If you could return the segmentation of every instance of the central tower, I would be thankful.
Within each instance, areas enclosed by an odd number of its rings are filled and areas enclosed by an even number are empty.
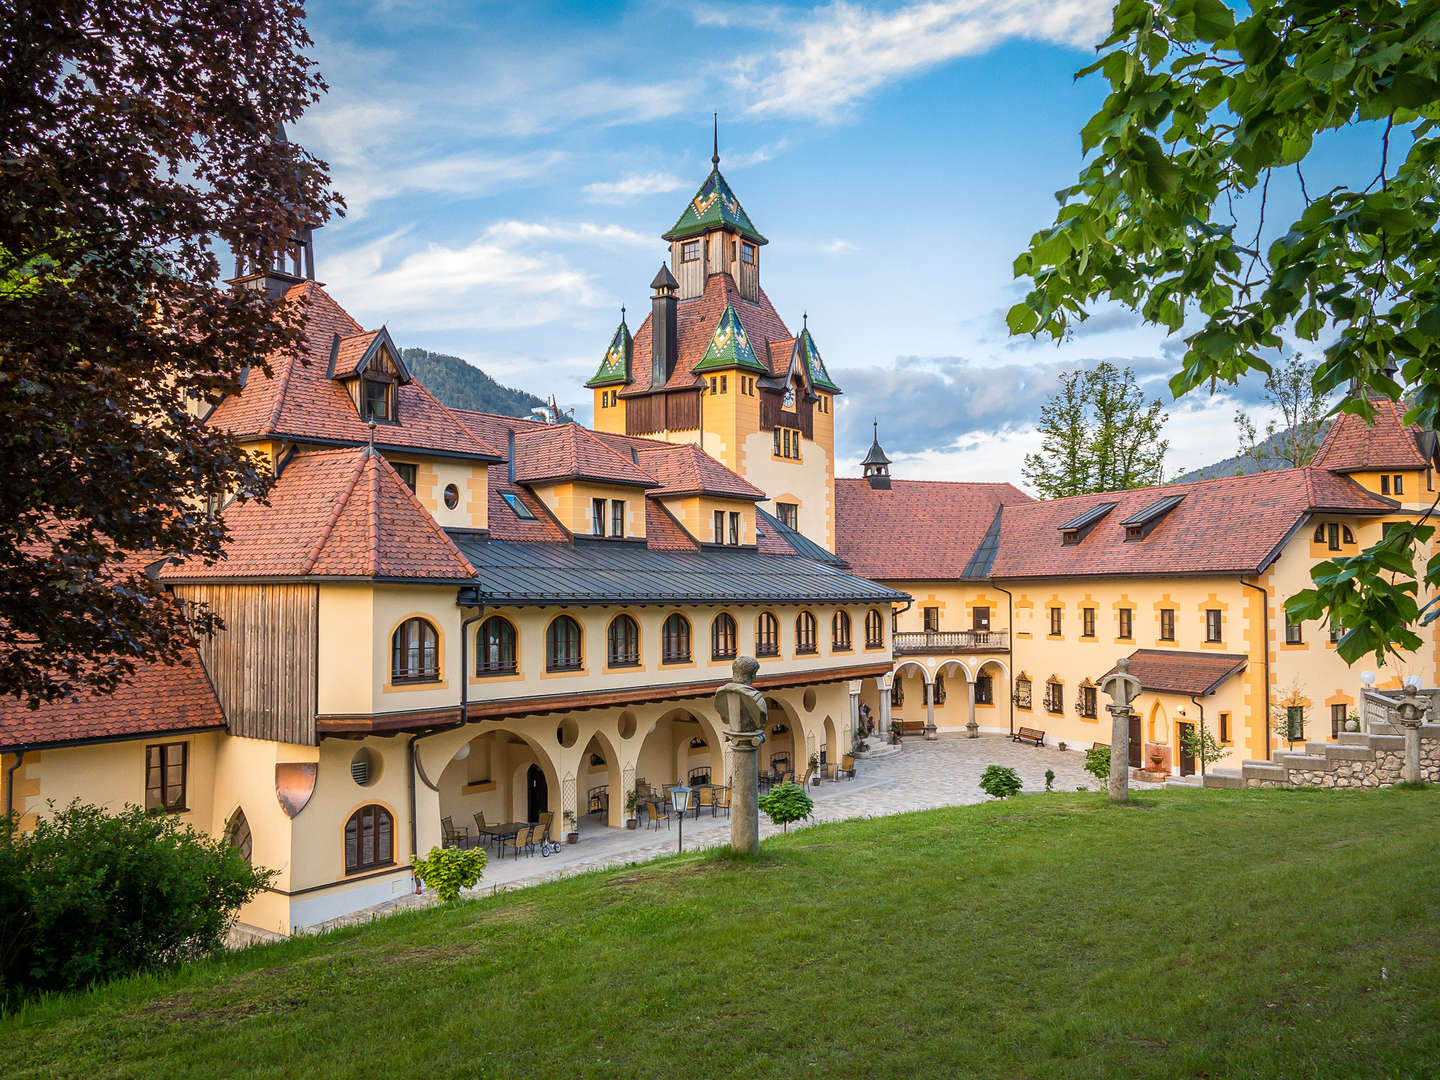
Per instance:
[[[768,494],[767,512],[829,550],[834,550],[834,399],[841,391],[829,376],[805,319],[799,336],[792,334],[771,303],[760,283],[760,249],[766,244],[720,171],[717,136],[711,171],[664,238],[671,253],[651,283],[651,311],[633,336],[623,315],[595,375],[586,385],[594,391],[594,424],[599,431],[696,444]]]

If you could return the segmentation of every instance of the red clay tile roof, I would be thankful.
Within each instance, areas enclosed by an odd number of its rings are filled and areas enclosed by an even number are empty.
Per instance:
[[[700,544],[692,538],[664,506],[654,499],[646,499],[646,547],[656,550],[678,550],[695,551],[700,550]]]
[[[652,496],[702,494],[755,501],[766,498],[766,494],[692,443],[664,444],[635,451],[638,467],[654,478],[661,485],[651,492]]]
[[[1375,411],[1375,423],[1369,426],[1361,417],[1347,413],[1341,414],[1334,420],[1312,462],[1311,466],[1342,473],[1390,469],[1412,470],[1425,468],[1427,463],[1417,445],[1416,434],[1421,430],[1415,426],[1406,426],[1403,419],[1404,405],[1387,399],[1372,400]]]
[[[628,456],[621,455],[586,429],[574,423],[543,425],[517,432],[515,443],[515,473],[517,482],[524,483],[573,479],[651,488],[657,486],[654,478],[636,466]]]
[[[14,698],[0,699],[0,747],[39,746],[80,741],[143,736],[147,734],[216,729],[226,726],[220,705],[196,652],[190,650],[187,663],[170,666],[155,663],[139,665],[131,678],[110,695],[82,694],[31,710]]]
[[[508,482],[508,466],[502,463],[488,468],[489,493],[488,516],[488,534],[496,539],[526,542],[568,542],[569,535],[539,498],[527,488]],[[550,426],[538,421],[463,410],[453,410],[458,419],[483,440],[507,453],[510,436],[533,431]],[[506,494],[515,497],[534,515],[535,521],[521,521],[505,499]]]
[[[364,331],[317,283],[309,280],[290,289],[283,302],[305,304],[306,344],[302,354],[271,358],[271,376],[252,369],[242,390],[224,399],[206,422],[243,437],[271,437],[364,445],[370,433],[343,384],[327,376],[335,334],[347,339]],[[496,450],[479,439],[417,381],[396,387],[398,423],[383,423],[376,426],[375,441],[378,447],[434,452],[449,455],[497,459]]]
[[[666,386],[672,389],[695,387],[697,378],[693,369],[703,358],[727,305],[733,305],[753,350],[758,358],[771,364],[773,370],[785,371],[791,352],[785,348],[776,369],[770,343],[794,340],[762,289],[758,303],[744,298],[728,272],[709,276],[704,293],[699,297],[679,301],[677,307],[679,347],[677,364]],[[623,398],[651,391],[651,316],[647,316],[633,339],[632,362],[633,382],[620,392]]]
[[[994,578],[1160,574],[1256,573],[1309,512],[1376,514],[1392,510],[1395,504],[1371,494],[1352,481],[1319,468],[1304,468],[1270,472],[1007,506],[1002,516],[998,550],[989,575]],[[1126,541],[1123,521],[1163,497],[1185,496],[1142,540]],[[1063,545],[1059,526],[1104,501],[1118,503],[1079,544]]]
[[[875,489],[864,479],[836,479],[835,484],[836,552],[858,575],[889,582],[961,578],[1001,505],[1030,504],[1032,498],[1010,484],[893,480],[890,489]]]
[[[1141,649],[1132,653],[1129,658],[1129,672],[1140,680],[1142,691],[1174,693],[1199,696],[1208,694],[1247,665],[1248,657],[1243,654],[1212,653]]]
[[[163,568],[159,576],[165,582],[319,576],[395,580],[470,580],[474,573],[467,561],[382,455],[367,448],[298,453],[285,466],[271,492],[268,505],[253,501],[232,503],[223,513],[230,534],[224,558],[209,567],[196,558]]]
[[[381,334],[381,330],[374,330],[341,337],[335,352],[335,362],[332,377],[340,378],[355,374],[359,364],[372,344]]]

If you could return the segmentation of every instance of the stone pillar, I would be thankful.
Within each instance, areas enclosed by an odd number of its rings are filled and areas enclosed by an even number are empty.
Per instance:
[[[1405,742],[1405,754],[1403,768],[1403,779],[1406,784],[1422,784],[1420,725],[1424,719],[1425,703],[1411,688],[1396,708],[1397,724],[1401,727]]]
[[[880,713],[877,734],[883,741],[888,741],[891,728],[891,692],[889,686],[882,686],[879,695]],[[892,675],[892,680],[898,676]]]
[[[1132,703],[1143,689],[1139,679],[1129,673],[1129,658],[1121,658],[1116,663],[1114,672],[1102,679],[1101,690],[1111,697],[1112,703],[1106,706],[1112,718],[1108,788],[1110,799],[1117,802],[1128,802],[1129,772],[1129,720]]]
[[[976,701],[975,683],[967,679],[968,705],[967,737],[973,739],[978,738],[978,724],[975,711]]]
[[[765,740],[765,733],[758,731],[725,730],[723,737],[732,746],[731,805],[731,848],[738,852],[757,854],[759,845],[758,798],[758,748]]]
[[[937,730],[934,718],[934,687],[932,682],[924,682],[924,694],[927,716],[924,736],[927,741],[935,741],[937,737]]]
[[[847,744],[853,747],[856,737],[856,732],[859,727],[860,687],[856,684],[849,692],[850,735]]]

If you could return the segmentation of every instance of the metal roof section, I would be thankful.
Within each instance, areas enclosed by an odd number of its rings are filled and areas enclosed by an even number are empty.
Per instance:
[[[1148,505],[1128,518],[1122,520],[1121,525],[1125,527],[1125,540],[1130,541],[1145,539],[1167,514],[1181,503],[1186,498],[1183,494],[1164,497]]]
[[[778,519],[757,506],[757,525],[783,540],[800,556],[840,567],[848,567],[847,563],[841,558],[797,531],[790,528]]]
[[[704,549],[699,551],[652,550],[639,545],[583,544],[538,544],[499,540],[457,532],[451,537],[476,570],[477,583],[460,588],[460,603],[467,606],[478,604],[520,606],[567,604],[798,603],[890,602],[908,600],[908,595],[851,574],[834,565],[798,556],[771,555],[749,550]]]
[[[1058,526],[1059,530],[1064,531],[1081,529],[1095,524],[1115,508],[1119,504],[1113,501],[1098,504],[1081,514]]]
[[[980,544],[970,559],[963,572],[963,579],[982,579],[988,577],[999,547],[1001,531],[1001,521],[1004,508],[1003,504],[997,508],[991,524]]]

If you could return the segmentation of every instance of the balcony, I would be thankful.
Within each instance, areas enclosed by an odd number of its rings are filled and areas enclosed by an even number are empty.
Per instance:
[[[954,631],[932,630],[913,632],[894,632],[894,651],[897,655],[910,654],[935,654],[998,651],[1008,651],[1008,629],[993,630],[962,630]]]

